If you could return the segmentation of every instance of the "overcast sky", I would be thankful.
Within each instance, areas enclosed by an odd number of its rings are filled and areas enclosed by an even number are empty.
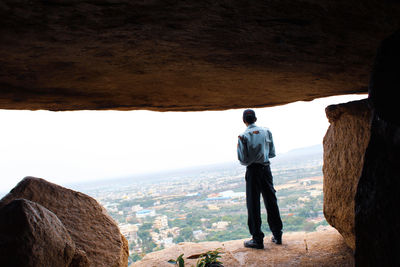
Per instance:
[[[63,185],[71,183],[99,179],[127,176],[134,174],[150,172],[223,162],[237,161],[236,146],[238,134],[246,130],[242,120],[242,110],[191,112],[110,111],[83,111],[65,112],[0,110],[1,129],[0,134],[0,192],[9,192],[24,176],[36,176]],[[324,110],[327,105],[365,98],[367,95],[348,95],[318,99],[311,102],[300,102],[269,108],[255,109],[258,120],[257,124],[268,128],[272,131],[277,153],[283,153],[293,149],[322,143],[322,139],[329,125]]]

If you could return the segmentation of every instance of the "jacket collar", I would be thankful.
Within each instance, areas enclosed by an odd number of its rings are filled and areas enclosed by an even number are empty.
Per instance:
[[[255,124],[255,123],[248,125],[247,129],[249,129],[257,127]]]

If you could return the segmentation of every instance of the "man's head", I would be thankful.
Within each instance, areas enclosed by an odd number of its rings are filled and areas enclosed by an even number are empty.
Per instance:
[[[243,116],[243,122],[248,125],[253,123],[257,121],[257,120],[254,110],[250,109],[246,109],[245,111],[244,109]]]

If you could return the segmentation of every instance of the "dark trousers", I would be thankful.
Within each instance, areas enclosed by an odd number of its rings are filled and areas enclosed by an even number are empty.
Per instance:
[[[267,217],[270,230],[275,236],[281,234],[282,228],[282,223],[275,193],[276,192],[273,186],[273,180],[269,164],[266,166],[259,164],[253,164],[247,167],[245,178],[246,180],[246,199],[248,214],[248,225],[250,233],[255,241],[262,242],[264,234],[261,230],[261,222],[262,224],[260,206],[260,194],[262,194],[267,212]]]

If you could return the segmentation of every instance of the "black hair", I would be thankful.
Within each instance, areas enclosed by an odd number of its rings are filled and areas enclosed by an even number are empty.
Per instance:
[[[256,118],[254,110],[250,109],[246,109],[243,113],[243,122],[246,123],[251,124],[255,122],[256,122],[257,118]]]
[[[252,116],[245,116],[245,118],[243,120],[249,124],[253,124],[257,120],[256,117]]]

